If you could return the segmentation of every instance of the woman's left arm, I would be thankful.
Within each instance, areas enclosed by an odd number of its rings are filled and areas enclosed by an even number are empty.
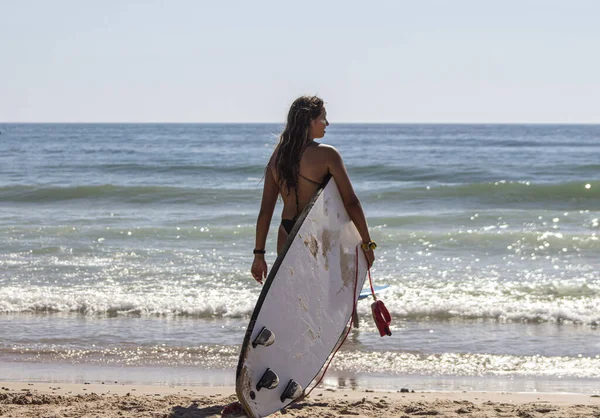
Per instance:
[[[265,179],[261,204],[257,220],[256,229],[255,250],[265,250],[266,240],[278,195],[278,187],[274,178],[270,165],[266,168]],[[255,254],[251,270],[253,276],[258,282],[262,283],[262,279],[267,277],[267,266],[265,261],[264,254]]]

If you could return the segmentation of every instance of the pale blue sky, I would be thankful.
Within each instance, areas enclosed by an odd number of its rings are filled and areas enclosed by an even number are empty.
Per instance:
[[[330,122],[467,122],[600,123],[600,1],[509,0],[381,1],[212,1],[174,0],[168,1],[0,0],[0,122],[283,122],[290,102],[300,94],[318,94],[326,100]]]

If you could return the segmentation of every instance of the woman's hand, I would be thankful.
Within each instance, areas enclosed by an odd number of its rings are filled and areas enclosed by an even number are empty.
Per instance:
[[[262,280],[267,277],[267,265],[263,255],[255,255],[254,260],[252,264],[251,271],[253,277],[258,283],[263,284]]]
[[[368,268],[370,269],[375,259],[374,251],[372,250],[363,250],[367,260]]]

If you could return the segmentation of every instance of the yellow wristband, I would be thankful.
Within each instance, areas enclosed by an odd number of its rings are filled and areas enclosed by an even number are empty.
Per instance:
[[[377,248],[377,244],[373,241],[368,241],[370,242],[363,242],[361,245],[361,247],[364,251],[373,250]]]

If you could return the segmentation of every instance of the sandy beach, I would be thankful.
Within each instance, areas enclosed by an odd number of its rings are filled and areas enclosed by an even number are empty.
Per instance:
[[[428,416],[457,417],[600,417],[600,396],[578,394],[472,392],[376,392],[368,390],[345,391],[339,390],[314,390],[310,398],[271,416],[306,417],[414,417]],[[122,385],[113,383],[94,384],[28,383],[0,382],[0,417],[44,417],[48,418],[73,417],[201,417],[241,416],[221,413],[224,407],[236,399],[233,387],[151,386]]]

